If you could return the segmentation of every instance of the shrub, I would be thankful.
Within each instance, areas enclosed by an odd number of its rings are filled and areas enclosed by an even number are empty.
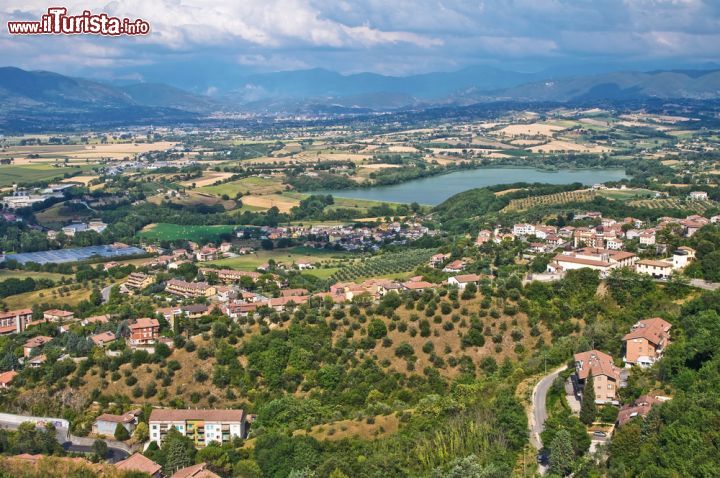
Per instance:
[[[414,350],[412,346],[406,342],[402,342],[395,350],[395,355],[399,357],[408,358],[414,356]]]
[[[124,441],[129,439],[130,435],[126,428],[122,425],[123,424],[118,423],[115,428],[114,435],[115,439],[119,441]]]

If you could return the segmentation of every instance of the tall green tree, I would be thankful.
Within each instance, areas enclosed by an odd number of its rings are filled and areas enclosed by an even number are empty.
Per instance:
[[[597,415],[597,409],[595,401],[594,380],[592,374],[590,373],[586,381],[583,391],[583,393],[580,414],[580,419],[585,425],[590,425],[594,422]]]
[[[556,434],[550,445],[550,454],[549,459],[551,472],[560,476],[567,476],[572,472],[574,465],[574,454],[570,434],[567,430],[562,430]]]
[[[170,476],[179,469],[189,466],[193,464],[196,451],[193,442],[190,438],[184,436],[174,428],[171,428],[163,441],[162,450],[164,457],[163,468],[166,474]]]

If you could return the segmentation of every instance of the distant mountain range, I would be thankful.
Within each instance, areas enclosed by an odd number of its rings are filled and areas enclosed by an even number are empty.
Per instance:
[[[617,72],[569,77],[546,77],[549,73],[532,74],[511,72],[488,67],[473,67],[449,73],[433,73],[403,77],[397,77],[368,73],[345,75],[321,69],[280,72],[238,77],[233,83],[234,87],[211,96],[197,94],[161,83],[143,83],[116,85],[42,71],[27,71],[12,67],[2,67],[0,71],[0,119],[52,117],[59,120],[66,117],[78,121],[83,117],[142,119],[148,121],[195,117],[218,111],[236,111],[270,113],[307,113],[342,114],[405,109],[422,109],[435,106],[460,106],[483,102],[504,101],[590,102],[603,100],[670,99],[720,99],[720,69],[704,70],[677,70],[642,72]]]

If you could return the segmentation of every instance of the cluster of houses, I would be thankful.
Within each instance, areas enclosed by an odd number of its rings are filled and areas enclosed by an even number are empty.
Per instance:
[[[618,389],[624,386],[625,374],[624,370],[617,366],[612,356],[599,350],[592,350],[574,354],[575,372],[572,380],[575,392],[579,396],[593,392],[596,403],[618,405]],[[623,338],[625,353],[623,359],[626,368],[637,366],[643,368],[649,367],[662,358],[663,354],[670,342],[670,332],[672,325],[664,319],[658,317],[638,321]],[[667,399],[661,396],[643,396],[631,404],[621,407],[618,420],[621,425],[636,416],[646,416],[654,404]],[[585,386],[590,376],[593,378],[594,390],[587,390]]]
[[[476,244],[481,245],[491,241],[499,243],[505,240],[521,239],[528,241],[528,253],[550,253],[559,251],[548,264],[547,273],[560,275],[569,270],[587,268],[599,271],[602,277],[606,277],[613,269],[627,267],[641,274],[646,274],[658,279],[668,279],[672,274],[685,268],[695,257],[695,252],[692,248],[683,246],[669,252],[666,245],[658,242],[657,233],[668,226],[675,225],[676,229],[685,237],[692,237],[699,229],[708,224],[720,222],[720,215],[708,218],[698,215],[691,215],[683,219],[667,217],[662,217],[654,227],[644,227],[643,221],[629,216],[620,221],[609,218],[603,218],[600,212],[588,212],[575,217],[593,219],[598,225],[585,227],[540,225],[523,223],[514,225],[512,230],[481,230],[477,237]],[[637,240],[640,248],[655,254],[666,255],[660,259],[640,259],[636,253],[627,251],[626,241]]]
[[[347,251],[362,251],[377,250],[381,244],[400,244],[419,239],[426,235],[432,236],[440,233],[416,222],[405,223],[395,222],[390,222],[371,227],[354,227],[346,225],[325,225],[297,226],[264,227],[260,228],[260,239],[276,240],[285,238],[303,242],[306,247],[324,247],[328,245]],[[243,238],[246,232],[239,231],[237,236]]]

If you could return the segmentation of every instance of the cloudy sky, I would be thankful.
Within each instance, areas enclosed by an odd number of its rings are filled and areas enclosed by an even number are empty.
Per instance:
[[[1,0],[0,11],[4,20],[36,20],[51,5],[61,4],[77,15],[85,9],[121,17],[142,18],[151,23],[151,35],[141,38],[101,38],[89,36],[9,37],[5,25],[0,36],[0,60],[1,64],[102,78],[147,78],[154,75],[196,75],[223,70],[244,73],[323,67],[345,73],[368,71],[394,75],[457,69],[470,65],[485,64],[516,70],[536,70],[551,66],[610,64],[631,68],[641,65],[674,66],[720,62],[720,0],[281,0],[116,0],[108,2],[70,0],[49,3],[35,0]]]

